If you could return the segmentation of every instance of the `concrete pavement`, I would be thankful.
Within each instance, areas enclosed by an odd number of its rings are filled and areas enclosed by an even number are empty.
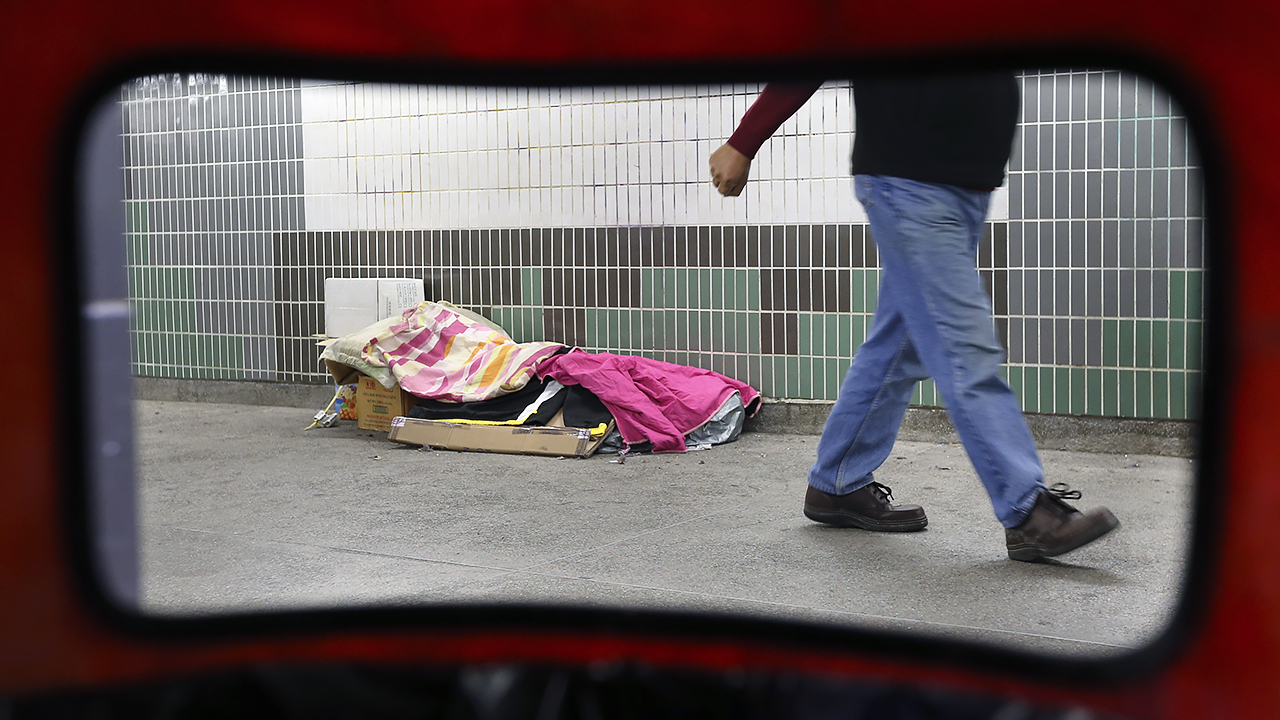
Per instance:
[[[898,629],[1072,655],[1112,653],[1140,645],[1161,630],[1176,600],[1189,538],[1192,462],[1178,457],[1043,451],[1050,482],[1065,481],[1085,493],[1078,506],[1107,505],[1123,525],[1109,537],[1049,564],[1026,564],[1007,560],[1001,529],[961,447],[947,443],[900,442],[879,476],[899,501],[923,504],[931,524],[921,533],[885,534],[827,528],[808,521],[799,510],[817,436],[747,433],[736,443],[688,454],[574,459],[420,450],[343,422],[339,427],[304,431],[314,410],[283,407],[143,400],[137,402],[143,610],[173,615],[347,605],[428,603],[445,600],[561,602],[702,610]]]

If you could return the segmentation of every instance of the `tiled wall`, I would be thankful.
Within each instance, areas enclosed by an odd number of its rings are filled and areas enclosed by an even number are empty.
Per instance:
[[[482,89],[186,77],[144,79],[124,89],[131,260],[137,306],[135,371],[144,375],[324,381],[311,334],[323,331],[323,278],[331,276],[418,276],[426,281],[428,297],[460,303],[492,317],[518,340],[552,339],[598,350],[642,354],[734,374],[774,397],[832,399],[875,306],[876,258],[847,174],[853,115],[847,84],[830,83],[760,151],[743,198],[722,199],[706,181],[706,157],[730,132],[760,86],[551,89]],[[1201,214],[1199,187],[1186,126],[1164,94],[1128,75],[1095,72],[1024,74],[1024,119],[1007,186],[996,197],[980,262],[1010,354],[1009,378],[1029,411],[1140,417],[1190,417],[1199,363]],[[202,229],[182,225],[169,208],[190,205],[230,210],[204,216]],[[164,186],[153,178],[175,174],[204,185]],[[926,382],[916,401],[939,403]]]
[[[122,87],[128,256],[133,319],[134,371],[143,376],[277,380],[279,359],[273,240],[279,232],[305,229],[302,187],[301,98],[298,80],[200,75],[169,75],[141,78]]]

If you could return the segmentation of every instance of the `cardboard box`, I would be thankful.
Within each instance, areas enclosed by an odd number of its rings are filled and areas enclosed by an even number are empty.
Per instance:
[[[588,429],[570,428],[557,425],[564,421],[559,413],[547,427],[491,425],[477,425],[402,417],[393,418],[389,436],[392,441],[415,445],[423,445],[452,450],[541,455],[587,457],[594,453],[604,441],[607,432],[596,438],[592,438]]]
[[[419,398],[396,387],[389,389],[385,388],[373,378],[363,375],[359,377],[356,399],[357,424],[358,428],[386,432],[391,430],[393,419],[406,415],[419,402]]]
[[[358,331],[388,317],[402,314],[405,310],[415,307],[424,300],[424,285],[422,280],[410,278],[325,278],[325,334],[330,337],[342,337]]]
[[[420,399],[396,386],[390,389],[384,387],[376,380],[346,365],[326,359],[325,364],[330,374],[338,385],[356,384],[355,410],[358,428],[385,432],[390,431],[392,418],[406,415]]]

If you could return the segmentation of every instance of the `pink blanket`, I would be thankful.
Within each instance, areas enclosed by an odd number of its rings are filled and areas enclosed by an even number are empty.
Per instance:
[[[537,367],[537,375],[552,378],[566,385],[581,385],[599,397],[613,415],[624,441],[629,445],[649,440],[653,443],[655,452],[685,452],[684,436],[708,421],[734,392],[739,392],[749,415],[754,415],[760,404],[760,393],[749,385],[709,370],[674,364],[642,357],[575,351],[543,360]]]

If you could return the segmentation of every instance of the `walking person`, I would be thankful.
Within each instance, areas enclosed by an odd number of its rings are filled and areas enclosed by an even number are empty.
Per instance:
[[[1004,357],[976,261],[991,192],[1002,184],[1015,132],[1020,99],[1016,79],[1007,71],[861,78],[854,80],[855,136],[852,163],[856,194],[866,212],[882,268],[878,304],[867,338],[856,353],[825,426],[809,476],[804,511],[810,519],[830,525],[876,531],[924,530],[928,517],[919,505],[894,504],[890,490],[873,475],[890,454],[916,382],[932,377],[964,447],[1006,532],[1008,556],[1014,560],[1034,561],[1075,550],[1118,527],[1118,520],[1104,507],[1082,513],[1065,501],[1081,497],[1061,482],[1046,488],[1042,464],[1016,398],[999,373]],[[711,180],[722,195],[740,195],[759,147],[820,88],[820,82],[768,83],[728,141],[710,157]]]

